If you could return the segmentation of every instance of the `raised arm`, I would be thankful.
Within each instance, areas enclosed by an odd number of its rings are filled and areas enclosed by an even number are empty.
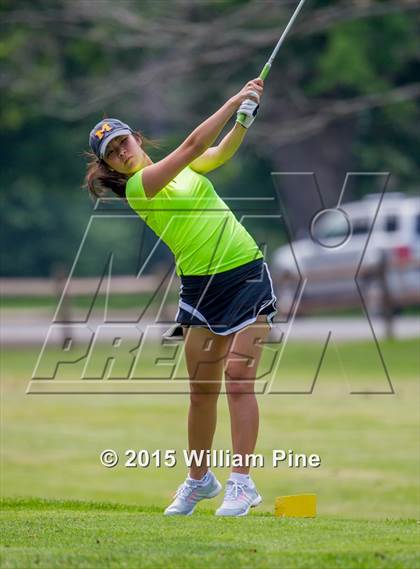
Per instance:
[[[237,121],[233,127],[224,137],[218,145],[207,149],[203,154],[190,163],[190,167],[197,172],[204,174],[221,166],[233,157],[241,145],[244,138],[249,129]],[[247,86],[254,85],[259,96],[263,94],[263,80],[257,79],[247,84]]]
[[[145,167],[142,174],[142,178],[143,186],[146,196],[150,198],[155,195],[164,187],[183,169],[201,155],[211,146],[218,136],[229,119],[233,115],[244,100],[251,97],[249,93],[250,90],[257,90],[257,84],[250,86],[250,82],[236,95],[231,98],[217,111],[195,129],[178,148],[163,159],[156,163]]]
[[[228,161],[238,150],[248,130],[238,123],[237,121],[234,126],[226,135],[217,146],[208,148],[203,154],[190,163],[190,167],[196,172],[204,174],[219,167]]]

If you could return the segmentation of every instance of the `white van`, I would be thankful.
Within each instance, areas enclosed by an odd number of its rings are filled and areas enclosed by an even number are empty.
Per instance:
[[[289,313],[294,302],[299,302],[298,313],[305,313],[320,309],[348,308],[361,305],[361,294],[370,314],[380,313],[384,291],[384,279],[380,277],[380,268],[385,267],[385,284],[394,311],[409,305],[420,305],[420,197],[407,197],[401,193],[392,193],[384,195],[375,221],[375,216],[381,195],[375,194],[368,195],[360,201],[341,204],[339,209],[325,210],[314,217],[311,227],[311,238],[297,240],[276,250],[270,262],[280,313]]]

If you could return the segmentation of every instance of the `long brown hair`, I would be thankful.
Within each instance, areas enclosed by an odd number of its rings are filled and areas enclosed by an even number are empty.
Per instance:
[[[125,199],[126,197],[126,183],[129,177],[128,175],[122,174],[112,170],[104,160],[100,159],[92,152],[84,152],[85,155],[88,160],[86,173],[84,183],[82,187],[87,189],[92,201],[96,201],[96,199],[105,197],[110,190],[119,197]],[[159,141],[147,138],[138,131],[133,131],[133,136],[141,146],[150,146],[156,148],[160,147]]]

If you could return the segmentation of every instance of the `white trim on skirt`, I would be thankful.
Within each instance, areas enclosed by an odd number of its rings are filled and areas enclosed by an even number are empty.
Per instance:
[[[209,323],[202,313],[195,308],[181,300],[179,300],[178,310],[176,315],[175,320],[179,317],[179,309],[183,309],[191,314],[198,319],[215,334],[224,336],[238,331],[251,324],[256,321],[258,316],[263,309],[272,303],[276,304],[277,298],[274,293],[272,280],[266,261],[262,262],[265,266],[270,283],[272,297],[260,307],[255,317],[250,318],[239,324],[223,332],[216,332]],[[272,320],[277,312],[276,308],[272,313],[267,314],[267,321],[271,330],[272,326]],[[182,326],[181,322],[176,324],[177,325]],[[169,329],[172,330],[173,326]],[[168,339],[172,339],[170,336]]]

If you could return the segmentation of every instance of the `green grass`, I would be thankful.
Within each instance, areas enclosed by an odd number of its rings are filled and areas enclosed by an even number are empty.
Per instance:
[[[415,567],[414,549],[416,524],[412,520],[418,517],[418,348],[415,341],[381,343],[382,352],[394,387],[395,395],[349,395],[350,388],[368,382],[373,387],[385,386],[383,369],[378,365],[371,342],[352,343],[333,346],[327,353],[312,395],[259,395],[261,425],[257,451],[269,459],[274,447],[321,455],[322,465],[317,469],[272,468],[268,460],[264,469],[254,469],[253,476],[265,502],[245,520],[221,520],[209,514],[220,504],[221,497],[201,505],[191,519],[166,519],[160,514],[187,471],[181,459],[175,468],[103,468],[98,460],[101,449],[113,448],[123,456],[124,449],[176,449],[180,458],[185,444],[188,395],[25,395],[39,351],[25,348],[2,350],[2,483],[4,535],[3,567],[263,567]],[[286,388],[304,387],[311,380],[320,350],[319,344],[290,344],[276,375],[276,383]],[[275,496],[313,491],[318,497],[318,517],[314,520],[280,520],[272,516]],[[225,397],[221,396],[214,448],[230,449],[229,417]],[[69,366],[61,372],[62,378],[77,379],[81,368]],[[143,364],[152,373],[152,351],[145,356]],[[228,475],[228,469],[214,469],[222,482]],[[104,361],[106,349],[100,347],[97,358]],[[46,358],[57,358],[58,349],[51,349]],[[267,348],[262,365],[271,358]]]
[[[51,295],[37,297],[21,296],[3,296],[1,299],[1,309],[23,310],[34,309],[49,309],[54,313],[57,307],[59,297]],[[109,302],[112,309],[138,309],[144,307],[151,301],[152,293],[139,293],[130,294],[112,294],[109,298]],[[79,295],[71,298],[70,305],[74,308],[86,309],[91,307],[93,300],[92,295]],[[95,299],[94,307],[98,310],[105,307],[106,296],[99,294]],[[172,290],[168,295],[167,302],[177,305],[178,301],[178,292]],[[151,304],[154,306],[158,306],[158,300],[154,300]]]
[[[2,567],[6,569],[17,568],[118,568],[226,568],[237,567],[280,568],[339,568],[348,569],[389,568],[393,569],[415,567],[418,561],[418,550],[416,546],[416,522],[412,520],[365,521],[334,518],[320,518],[311,520],[281,519],[265,514],[254,514],[250,517],[241,519],[216,519],[209,511],[201,510],[188,518],[165,518],[154,508],[64,501],[6,500],[3,506],[3,532]]]
[[[47,309],[54,313],[57,307],[58,301],[58,297],[53,295],[47,295],[38,297],[30,296],[3,296],[0,301],[1,310],[15,310],[15,311]],[[109,301],[114,310],[134,309],[138,310],[145,307],[150,301],[152,294],[139,292],[140,293],[114,294],[111,295]],[[313,310],[310,314],[315,316],[326,317],[364,317],[359,306],[355,307],[343,308],[318,308]],[[91,307],[92,303],[92,295],[82,295],[71,298],[70,304],[73,309],[86,309]],[[400,308],[397,315],[418,316],[420,312],[420,307],[416,305]],[[171,289],[165,302],[173,307],[175,314],[179,298],[178,291]],[[95,309],[98,310],[104,308],[106,298],[104,294],[99,294],[95,300]],[[161,300],[161,295],[159,294],[156,300],[152,301],[151,305],[156,308]]]

